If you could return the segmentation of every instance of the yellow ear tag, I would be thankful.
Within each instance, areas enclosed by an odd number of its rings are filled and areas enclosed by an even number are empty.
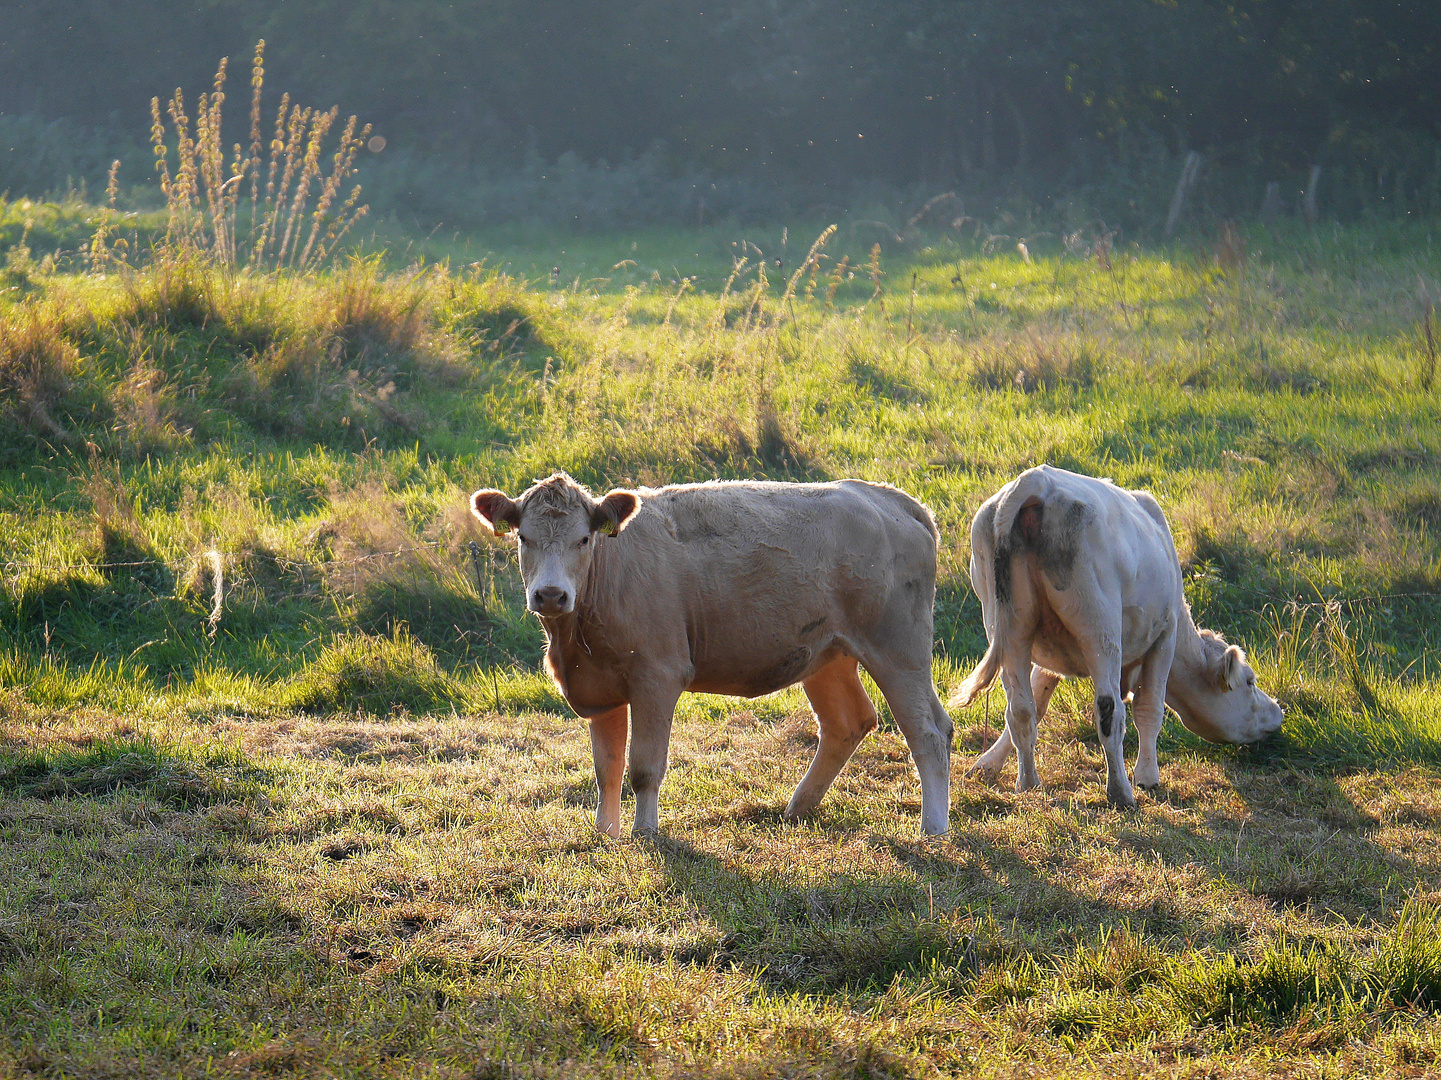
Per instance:
[[[493,531],[496,536],[507,534],[510,530],[510,525],[505,519],[499,519],[493,523]]]
[[[612,520],[609,519],[600,527],[600,531],[613,537],[617,535],[616,523]]]

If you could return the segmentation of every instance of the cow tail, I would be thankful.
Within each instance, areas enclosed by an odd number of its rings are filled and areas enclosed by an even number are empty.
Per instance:
[[[947,707],[952,708],[969,706],[994,680],[1002,665],[1002,652],[1000,633],[991,641],[984,656],[947,702]]]
[[[1041,507],[1044,502],[1043,494],[1050,494],[1047,480],[1041,469],[1032,469],[1023,474],[1010,484],[999,499],[994,520],[994,538],[997,550],[1011,546],[1018,518],[1023,510]]]
[[[1037,468],[1024,473],[1004,489],[995,509],[992,539],[992,551],[995,597],[994,625],[990,629],[990,640],[985,655],[947,703],[952,707],[969,705],[993,682],[1004,662],[1003,643],[1011,607],[1012,558],[1017,548],[1032,549],[1038,544],[1041,516],[1044,512],[1043,495],[1048,493],[1048,479],[1044,470]]]

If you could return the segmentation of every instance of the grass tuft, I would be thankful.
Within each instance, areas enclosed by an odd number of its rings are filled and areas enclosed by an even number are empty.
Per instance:
[[[69,319],[58,303],[32,300],[4,312],[0,320],[0,426],[22,431],[62,444],[72,442],[72,433],[55,417],[71,386],[79,362],[79,353],[71,338]]]
[[[369,712],[383,715],[399,708],[419,713],[464,706],[468,697],[462,687],[438,667],[432,653],[401,626],[389,637],[354,634],[341,637],[328,646],[305,671],[277,690],[274,703],[280,708],[309,713],[342,712]]]

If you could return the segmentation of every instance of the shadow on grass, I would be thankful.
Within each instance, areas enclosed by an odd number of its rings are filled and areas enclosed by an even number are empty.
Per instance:
[[[252,764],[237,753],[226,750],[191,751],[162,744],[147,736],[109,736],[85,745],[50,746],[42,748],[0,743],[0,793],[26,798],[110,797],[125,793],[141,794],[170,807],[193,808],[252,797],[270,782],[267,771]]]
[[[836,873],[819,886],[801,886],[781,879],[754,877],[734,869],[685,840],[663,836],[652,841],[674,888],[724,930],[715,948],[689,959],[725,961],[758,971],[760,980],[780,992],[885,988],[898,973],[963,962],[972,947],[966,922],[928,916],[925,895],[907,875],[870,877]]]

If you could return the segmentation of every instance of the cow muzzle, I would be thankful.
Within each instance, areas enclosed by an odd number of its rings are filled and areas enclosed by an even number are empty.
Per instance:
[[[549,616],[565,614],[571,612],[574,606],[573,597],[568,590],[558,586],[542,586],[532,590],[529,595],[529,609],[538,614]]]

